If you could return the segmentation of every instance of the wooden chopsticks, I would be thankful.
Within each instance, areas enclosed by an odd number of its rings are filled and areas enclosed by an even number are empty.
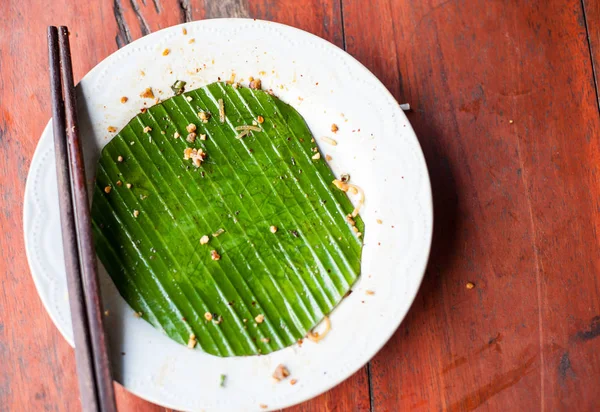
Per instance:
[[[94,250],[84,164],[77,120],[75,90],[73,80],[68,28],[63,26],[59,27],[49,26],[48,31],[48,42],[51,86],[53,126],[60,212],[65,264],[75,345],[76,364],[83,410],[93,412],[116,412],[114,392],[102,315],[102,305],[98,281],[96,255]]]

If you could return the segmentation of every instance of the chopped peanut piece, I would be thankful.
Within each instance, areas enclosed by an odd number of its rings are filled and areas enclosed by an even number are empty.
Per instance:
[[[180,136],[181,135],[177,132],[175,132],[173,136],[175,139],[179,138]]]
[[[154,99],[155,97],[151,88],[146,88],[140,95],[140,97],[145,98]]]
[[[271,227],[270,225],[270,232],[272,233],[276,233],[278,230],[277,226],[272,225]]]
[[[317,152],[316,154],[312,156],[313,161],[314,160],[316,160],[320,159],[321,156],[320,153]]]
[[[134,312],[134,316],[138,318],[141,318],[143,315],[143,313],[141,312]]]
[[[262,409],[267,409],[268,407],[268,405],[264,404],[259,404],[259,407]]]
[[[194,123],[190,123],[190,124],[186,126],[186,131],[187,129],[188,133],[191,133],[196,131],[197,127]]]
[[[337,125],[336,124],[332,124],[331,127],[331,131],[334,133],[338,131],[339,129]]]
[[[472,282],[468,282],[466,285],[466,288],[469,289],[473,289],[475,286]]]
[[[184,26],[184,28],[182,28],[182,31],[183,35],[187,35],[187,30]]]
[[[110,193],[112,188],[110,187],[112,186],[106,186],[104,189],[105,193],[108,193],[106,194]]]
[[[265,343],[269,343],[270,342],[270,338],[268,338],[264,337],[266,338],[261,338],[261,342]]]
[[[260,124],[262,124],[264,122],[264,118],[262,116],[258,116],[257,118],[257,122]]]
[[[143,131],[144,133],[148,133],[153,130],[152,129],[150,126],[146,126],[147,127],[144,127]]]
[[[108,132],[113,133],[117,131],[117,128],[113,126],[108,126],[107,129]]]
[[[128,97],[124,96],[122,98],[121,96],[120,102],[124,104],[125,103],[128,101]]]
[[[327,161],[331,161],[332,159],[332,157],[330,155],[326,155],[325,158]]]
[[[199,111],[198,116],[203,123],[207,123],[210,116],[207,112],[200,112]]]
[[[250,82],[249,87],[252,89],[261,89],[262,84],[260,79],[254,79],[251,77],[249,78]]]
[[[197,149],[189,147],[185,149],[184,150],[184,155],[183,160],[187,160],[191,159],[194,165],[194,166],[199,167],[206,156],[206,153],[201,149]]]
[[[163,50],[162,54],[163,56],[167,56],[170,52],[170,49],[167,48]]]
[[[202,134],[199,136],[200,140],[204,140],[202,141],[206,140],[206,134]]]
[[[186,140],[187,141],[191,143],[195,142],[196,138],[196,133],[192,132],[187,135]]]
[[[213,319],[213,315],[209,312],[206,312],[204,315],[204,316],[207,321],[211,321]]]
[[[205,235],[200,238],[200,244],[203,245],[208,243],[209,241],[209,237],[206,235]]]
[[[128,189],[131,189],[132,185],[133,184],[127,183],[126,186]]]
[[[289,371],[284,365],[280,364],[276,367],[276,368],[272,376],[276,381],[280,381],[284,379],[290,375]]]
[[[121,185],[122,187],[122,183],[121,180],[118,180],[116,183],[116,185],[120,187]]]
[[[191,333],[193,334],[190,334],[187,346],[188,348],[192,349],[196,346],[197,342],[195,334]]]
[[[216,250],[211,250],[211,259],[215,261],[221,260],[220,259],[221,257]]]
[[[368,295],[374,295],[375,293],[374,291],[370,290],[366,290],[365,294],[366,293]]]
[[[259,324],[263,322],[264,320],[264,315],[262,314],[260,314],[255,317],[255,319],[256,323],[260,323]]]
[[[136,218],[139,216],[140,212],[138,210],[134,210],[133,212],[133,216]]]
[[[119,155],[117,158],[118,163],[119,162],[122,162],[123,161],[123,157]]]
[[[376,221],[378,224],[382,224],[383,223],[381,219],[376,219]]]
[[[294,385],[298,382],[297,381],[296,379],[292,379],[291,381],[290,379],[290,385]]]

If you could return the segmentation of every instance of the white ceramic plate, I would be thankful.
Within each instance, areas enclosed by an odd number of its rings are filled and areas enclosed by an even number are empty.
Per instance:
[[[108,126],[123,127],[145,103],[139,96],[144,87],[152,87],[162,99],[171,96],[170,85],[177,79],[187,80],[188,91],[220,79],[229,79],[233,71],[245,85],[249,76],[261,77],[264,89],[271,89],[303,115],[315,136],[331,136],[331,123],[338,124],[337,147],[321,144],[322,152],[333,156],[330,164],[335,174],[350,173],[353,182],[363,188],[367,199],[361,213],[366,225],[361,276],[351,295],[331,315],[332,331],[318,344],[309,341],[265,356],[219,358],[178,345],[144,321],[135,317],[102,268],[100,273],[105,306],[110,312],[107,321],[115,378],[132,392],[153,402],[179,410],[258,410],[260,403],[277,410],[309,399],[335,386],[361,368],[389,339],[407,313],[421,282],[429,254],[433,222],[430,184],[424,159],[416,137],[404,114],[388,91],[368,70],[346,53],[330,43],[303,31],[275,23],[242,19],[220,19],[199,21],[162,30],[142,38],[114,53],[89,72],[76,87],[88,177],[93,176],[100,150],[109,140]],[[24,226],[26,249],[33,277],[42,301],[57,327],[69,342],[73,343],[61,242],[56,177],[50,122],[41,136],[28,176],[24,205]],[[271,374],[279,363],[286,364],[297,384],[293,386],[288,382],[272,383]],[[227,375],[225,387],[219,387],[220,374]],[[130,98],[126,104],[120,103],[121,95]],[[169,48],[171,53],[163,57],[163,50]]]

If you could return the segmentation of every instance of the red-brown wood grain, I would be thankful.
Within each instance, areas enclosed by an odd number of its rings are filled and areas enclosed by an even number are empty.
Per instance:
[[[594,77],[599,105],[600,108],[600,95],[598,92],[598,83],[600,80],[600,2],[593,0],[582,0],[582,4],[584,12],[583,16],[585,20],[588,38],[590,53],[592,60],[592,64],[594,71]]]
[[[600,404],[600,397],[592,382],[600,382],[600,317],[599,248],[600,241],[599,116],[582,7],[580,0],[545,2],[439,1],[381,2],[381,7],[366,7],[358,0],[345,0],[343,10],[347,49],[375,73],[400,101],[409,101],[414,110],[409,116],[423,147],[430,170],[434,196],[436,225],[430,263],[421,291],[406,321],[371,364],[374,411],[411,410],[531,410],[595,410]],[[378,22],[365,31],[364,22]],[[476,285],[471,291],[465,286],[470,281]]]
[[[600,117],[592,63],[600,67],[600,7],[591,0],[557,0],[550,2],[463,0],[386,1],[332,0],[217,0],[82,0],[2,0],[0,8],[0,284],[0,411],[40,410],[65,411],[79,410],[73,351],[57,332],[38,299],[25,257],[22,232],[22,201],[29,160],[50,113],[45,30],[50,23],[70,26],[76,80],[116,49],[144,35],[179,22],[218,17],[251,17],[277,21],[307,30],[345,48],[378,76],[399,101],[412,103],[413,111],[409,115],[425,153],[432,180],[436,221],[431,259],[423,286],[412,309],[397,333],[371,363],[337,388],[292,410],[303,411],[496,410],[593,410],[600,405],[600,256]],[[117,384],[117,400],[120,411],[165,411],[128,393]]]
[[[45,29],[48,24],[63,24],[71,28],[75,78],[79,79],[91,68],[112,52],[147,33],[175,24],[196,19],[224,17],[253,17],[278,21],[308,30],[337,44],[343,44],[339,1],[311,1],[309,5],[314,11],[299,8],[291,1],[280,2],[277,6],[264,2],[223,1],[149,0],[60,1],[40,0],[7,0],[0,3],[0,94],[0,227],[4,230],[0,240],[1,257],[0,266],[0,362],[3,366],[0,375],[0,411],[43,410],[69,411],[80,409],[72,350],[62,338],[43,309],[30,276],[24,250],[22,232],[22,202],[29,161],[41,132],[50,115]],[[364,368],[350,379],[328,393],[294,409],[299,411],[346,410],[369,410],[368,372]],[[165,410],[133,396],[117,384],[117,402],[120,411],[160,411]]]

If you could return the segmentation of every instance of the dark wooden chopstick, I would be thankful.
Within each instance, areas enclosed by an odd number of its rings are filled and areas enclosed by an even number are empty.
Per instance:
[[[56,27],[48,27],[48,39],[52,103],[52,116],[60,213],[65,265],[75,347],[76,366],[78,377],[82,405],[90,405],[86,410],[97,411],[97,399],[93,359],[89,336],[89,331],[82,282],[80,275],[77,239],[75,228],[74,211],[71,196],[71,187],[66,138],[66,130],[65,118],[61,87],[59,47],[58,42],[58,31]]]
[[[94,248],[83,158],[77,120],[75,91],[73,79],[68,29],[62,25],[59,29],[51,25],[48,29],[48,39],[53,117],[53,125],[60,211],[65,263],[74,336],[77,367],[82,404],[84,411],[116,412],[114,392],[102,315],[102,305],[99,288],[96,257]]]

